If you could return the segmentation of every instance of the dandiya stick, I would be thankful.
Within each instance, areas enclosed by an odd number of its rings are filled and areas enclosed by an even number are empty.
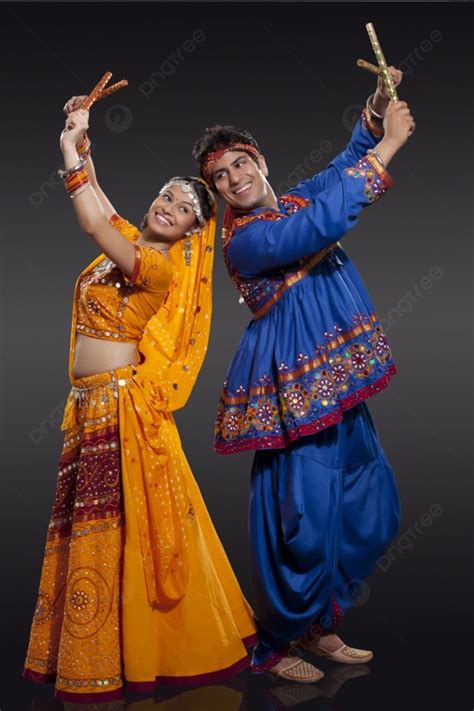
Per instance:
[[[365,69],[373,74],[377,75],[381,75],[381,71],[380,68],[373,64],[366,61],[366,60],[362,59],[358,59],[357,61],[357,65],[361,68]]]
[[[367,23],[366,27],[377,61],[390,100],[394,102],[399,101],[393,80],[388,68],[387,64],[372,23]]]
[[[90,110],[91,107],[97,100],[112,76],[112,73],[108,71],[103,76],[82,104],[81,108],[85,110]]]
[[[97,100],[101,100],[107,97],[125,87],[129,85],[127,80],[122,80],[107,88],[103,89],[99,96]]]

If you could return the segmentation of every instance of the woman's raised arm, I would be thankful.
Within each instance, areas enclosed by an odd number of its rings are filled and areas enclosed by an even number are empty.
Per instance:
[[[110,224],[100,199],[96,193],[88,173],[82,172],[84,167],[77,150],[76,144],[84,134],[88,127],[88,111],[79,109],[67,115],[65,127],[61,134],[60,143],[64,159],[65,181],[77,215],[82,230],[91,237],[105,254],[129,277],[132,273],[135,265],[136,251],[133,244]]]
[[[105,215],[107,219],[117,213],[112,204],[98,183],[94,164],[92,159],[90,150],[87,150],[85,157],[86,162],[85,167],[95,193],[103,209]],[[70,113],[79,109],[87,97],[85,96],[74,96],[66,102],[63,110],[67,117]],[[86,132],[80,135],[76,145],[79,153],[81,153],[91,144]]]

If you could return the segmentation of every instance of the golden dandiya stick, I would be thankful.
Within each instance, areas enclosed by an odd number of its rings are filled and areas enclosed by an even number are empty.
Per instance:
[[[367,23],[366,27],[377,61],[380,71],[382,77],[390,100],[394,102],[398,101],[398,98],[394,83],[381,48],[372,23]]]
[[[357,62],[357,66],[366,70],[376,75],[380,75],[382,73],[381,72],[380,68],[375,65],[370,63],[363,59],[358,59]]]
[[[107,97],[125,87],[129,85],[127,80],[122,80],[107,88],[103,89],[99,96],[98,96],[97,100],[101,100]]]
[[[112,72],[106,72],[82,104],[81,108],[85,110],[90,110],[91,107],[97,100],[112,76]]]

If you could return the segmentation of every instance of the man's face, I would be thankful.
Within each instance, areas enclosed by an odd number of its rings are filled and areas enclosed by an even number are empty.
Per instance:
[[[248,212],[267,203],[270,187],[266,178],[268,171],[264,159],[260,155],[258,165],[250,155],[240,150],[226,152],[215,164],[212,175],[215,186],[220,197],[224,199],[231,207],[239,211]]]

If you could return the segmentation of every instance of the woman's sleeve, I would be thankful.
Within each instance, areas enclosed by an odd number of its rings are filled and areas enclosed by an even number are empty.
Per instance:
[[[134,244],[135,252],[135,258],[133,270],[129,277],[124,274],[125,283],[135,286],[141,287],[146,291],[158,293],[165,293],[168,291],[173,272],[172,262],[163,256],[159,251],[152,247]],[[131,242],[135,242],[140,235],[138,228],[119,215],[115,214],[108,220],[117,230]]]
[[[272,221],[267,219],[255,219],[245,226],[238,228],[229,245],[227,254],[230,262],[239,273],[249,277],[290,264],[321,251],[343,237],[345,233],[356,225],[362,208],[379,199],[393,184],[391,177],[372,156],[365,156],[354,165],[342,169],[337,166],[333,167],[337,178],[329,188],[315,195],[310,205],[290,216]]]
[[[115,213],[109,218],[109,223],[131,242],[137,239],[140,234],[140,230],[135,226],[124,218]]]
[[[288,193],[294,192],[308,199],[312,199],[319,193],[331,187],[338,179],[338,170],[353,166],[366,155],[368,149],[374,148],[380,141],[384,134],[383,128],[378,127],[372,120],[368,112],[365,108],[354,127],[350,141],[342,152],[335,156],[325,169],[308,179],[302,181]]]
[[[140,287],[148,292],[159,293],[167,293],[170,285],[173,273],[173,266],[171,261],[165,257],[155,248],[144,245],[139,245],[135,244],[135,260],[133,270],[129,277],[124,274],[125,283]]]

